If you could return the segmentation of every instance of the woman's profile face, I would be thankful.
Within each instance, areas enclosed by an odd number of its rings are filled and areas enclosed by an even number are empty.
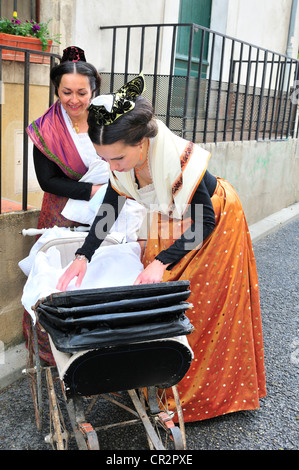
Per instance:
[[[61,104],[72,120],[77,120],[87,109],[89,105],[92,94],[89,79],[85,75],[74,73],[67,73],[62,76],[58,89],[58,95],[60,99]]]
[[[128,145],[121,141],[116,142],[116,143],[108,145],[100,145],[94,144],[97,154],[103,159],[109,163],[110,169],[112,171],[127,172],[134,168],[140,161],[141,143],[134,145]]]

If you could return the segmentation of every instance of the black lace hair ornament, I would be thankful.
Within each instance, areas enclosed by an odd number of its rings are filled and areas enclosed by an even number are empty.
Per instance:
[[[84,50],[78,47],[74,46],[70,46],[63,50],[63,54],[61,59],[61,63],[69,61],[70,62],[75,62],[82,61],[86,62],[86,60]]]
[[[100,104],[101,100],[101,96],[95,98],[89,107],[89,111],[93,116],[98,125],[102,126],[112,124],[117,119],[134,108],[136,98],[142,94],[145,89],[145,81],[142,73],[126,84],[121,87],[117,92],[111,94],[113,97],[113,102],[111,111],[108,111],[104,105]]]

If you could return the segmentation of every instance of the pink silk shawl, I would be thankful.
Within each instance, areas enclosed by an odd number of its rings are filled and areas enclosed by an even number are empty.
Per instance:
[[[78,180],[86,173],[87,169],[66,126],[62,113],[60,104],[57,100],[45,113],[45,114],[30,124],[26,130],[34,145],[48,158],[56,163],[67,176],[73,179]]]

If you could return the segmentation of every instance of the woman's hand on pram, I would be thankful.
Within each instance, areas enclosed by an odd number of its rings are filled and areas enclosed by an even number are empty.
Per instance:
[[[155,259],[139,274],[134,283],[134,285],[141,284],[157,283],[161,282],[165,271],[168,265],[165,265],[158,260]]]
[[[79,257],[77,258],[76,258],[60,278],[59,280],[56,288],[61,291],[65,291],[67,288],[70,282],[77,276],[77,280],[75,284],[76,287],[80,287],[81,284],[87,269],[87,259],[84,257]]]

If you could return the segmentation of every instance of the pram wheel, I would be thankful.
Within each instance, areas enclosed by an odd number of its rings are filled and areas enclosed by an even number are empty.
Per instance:
[[[68,413],[76,442],[79,450],[99,450],[99,444],[97,434],[91,425],[91,424],[86,421],[85,416],[84,409],[81,397],[75,396],[66,402]]]
[[[180,401],[176,385],[168,389],[159,389],[155,387],[148,387],[146,390],[146,395],[142,400],[147,402],[149,410],[148,412],[152,422],[154,430],[160,442],[165,450],[186,450],[186,440],[184,422]],[[170,394],[175,405],[171,411],[169,408],[169,398]],[[150,449],[155,449],[155,442],[153,442],[147,434]],[[178,425],[174,424],[178,421]],[[143,391],[140,393],[144,395]]]
[[[32,397],[33,401],[37,429],[41,432],[42,426],[43,405],[42,400],[42,376],[41,374],[42,370],[39,356],[38,351],[38,343],[37,339],[36,326],[31,323],[31,328],[29,333],[28,342],[28,355],[27,366],[25,372],[27,376]]]
[[[90,423],[86,422],[82,404],[80,397],[74,397],[74,399],[67,402],[66,404],[73,431],[73,435],[67,430],[63,416],[56,395],[54,387],[54,383],[52,375],[51,368],[46,368],[46,374],[49,402],[50,428],[50,433],[45,438],[45,442],[49,443],[54,450],[68,450],[68,440],[74,436],[79,450],[99,450],[99,445],[97,435]],[[62,394],[64,392],[62,387]]]
[[[52,375],[51,368],[47,366],[46,371],[46,375],[49,403],[50,432],[45,438],[45,442],[50,443],[54,450],[67,450],[68,446],[68,441],[70,436],[66,428],[60,408],[59,404],[57,400],[54,388],[54,383]]]
[[[164,410],[158,414],[159,419],[157,422],[156,430],[164,444],[165,449],[186,450],[186,442],[185,429],[182,410],[177,388],[176,386],[172,386],[171,391],[174,400],[175,406],[173,410],[169,410],[168,401],[170,390],[162,389],[164,390],[157,390],[157,398],[160,408]],[[178,420],[178,425],[174,425],[174,421]],[[160,430],[163,429],[165,435],[163,440],[163,432]]]
[[[38,379],[45,370],[49,399],[50,431],[45,440],[56,450],[67,450],[69,437],[75,437],[78,450],[96,450],[100,449],[97,432],[109,430],[117,426],[133,425],[142,423],[145,429],[149,448],[153,450],[186,450],[186,442],[183,415],[176,385],[188,371],[193,358],[193,354],[186,338],[193,328],[184,312],[191,306],[186,301],[190,293],[188,282],[180,282],[155,285],[130,286],[53,294],[39,301],[34,308],[39,322],[48,333],[52,352],[55,359],[58,376],[72,429],[70,434],[66,429],[55,390],[56,383],[53,379],[51,367],[39,368]],[[93,428],[88,417],[99,397],[99,407],[103,399],[134,415],[134,419],[106,424]],[[41,424],[39,393],[34,393],[38,420]],[[132,409],[123,402],[126,391],[136,409]],[[93,402],[88,406],[85,419],[84,405],[91,397]],[[38,383],[33,389],[39,389]]]

